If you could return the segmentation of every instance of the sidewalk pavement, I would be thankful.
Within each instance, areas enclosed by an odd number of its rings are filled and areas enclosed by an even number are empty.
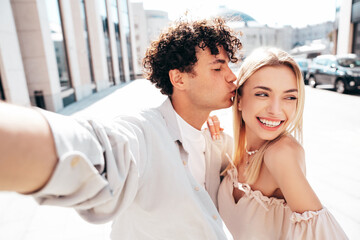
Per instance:
[[[360,213],[359,196],[360,179],[358,174],[360,150],[358,145],[360,133],[357,120],[359,119],[360,97],[341,95],[328,91],[313,89],[306,87],[306,98],[304,118],[304,146],[306,154],[307,176],[310,183],[322,202],[335,217],[348,235],[350,239],[360,239]],[[93,240],[110,240],[111,223],[100,225],[89,224],[80,218],[73,209],[45,206],[39,206],[30,196],[24,196],[14,193],[0,193],[0,240],[76,240],[80,239]],[[60,114],[86,117],[111,118],[121,114],[126,114],[138,111],[144,108],[157,106],[165,97],[147,80],[137,80],[130,83],[110,88],[71,105],[62,110]],[[232,114],[230,108],[213,112],[220,118],[222,126],[228,134],[232,135]]]

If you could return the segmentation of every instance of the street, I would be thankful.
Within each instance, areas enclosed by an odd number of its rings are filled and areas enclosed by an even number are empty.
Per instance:
[[[306,155],[307,173],[307,178],[324,206],[328,208],[338,221],[350,239],[360,239],[360,173],[360,121],[360,94],[339,94],[333,91],[322,89],[312,89],[306,85],[306,97],[304,119],[304,147]],[[37,205],[31,197],[23,196],[13,193],[0,193],[0,239],[9,240],[32,240],[49,239],[56,240],[85,239],[90,240],[109,239],[109,234],[111,227],[110,223],[102,225],[92,225],[82,220],[73,210],[56,207],[42,206]],[[164,98],[157,89],[145,80],[137,80],[128,84],[124,84],[91,96],[64,109],[61,113],[67,115],[72,115],[84,117],[108,118],[124,113],[138,111],[142,108],[157,106]],[[232,136],[232,114],[231,109],[214,111],[220,119],[222,127]]]

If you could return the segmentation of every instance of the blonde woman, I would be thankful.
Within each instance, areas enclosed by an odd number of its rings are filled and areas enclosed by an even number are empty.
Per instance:
[[[302,134],[302,120],[304,104],[304,86],[299,68],[293,59],[286,52],[273,48],[261,48],[252,53],[242,64],[238,79],[238,90],[233,104],[234,118],[234,150],[233,159],[224,173],[225,177],[220,187],[218,195],[219,211],[224,221],[235,239],[334,239],[338,240],[347,238],[344,232],[331,214],[321,203],[304,176],[306,172],[303,146],[301,146]]]

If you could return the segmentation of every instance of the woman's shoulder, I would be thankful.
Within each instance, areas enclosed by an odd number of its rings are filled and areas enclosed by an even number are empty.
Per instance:
[[[291,168],[299,166],[305,174],[305,153],[303,148],[301,144],[291,135],[288,134],[283,136],[268,147],[265,152],[264,157],[264,162],[271,172],[272,169],[283,170],[290,170],[287,168]]]

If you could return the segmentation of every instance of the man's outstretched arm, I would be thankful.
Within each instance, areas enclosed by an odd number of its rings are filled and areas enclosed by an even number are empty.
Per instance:
[[[30,193],[38,190],[46,184],[52,174],[57,162],[57,158],[54,141],[49,125],[43,116],[37,111],[33,109],[13,105],[0,102],[0,191],[14,191],[22,193]]]

